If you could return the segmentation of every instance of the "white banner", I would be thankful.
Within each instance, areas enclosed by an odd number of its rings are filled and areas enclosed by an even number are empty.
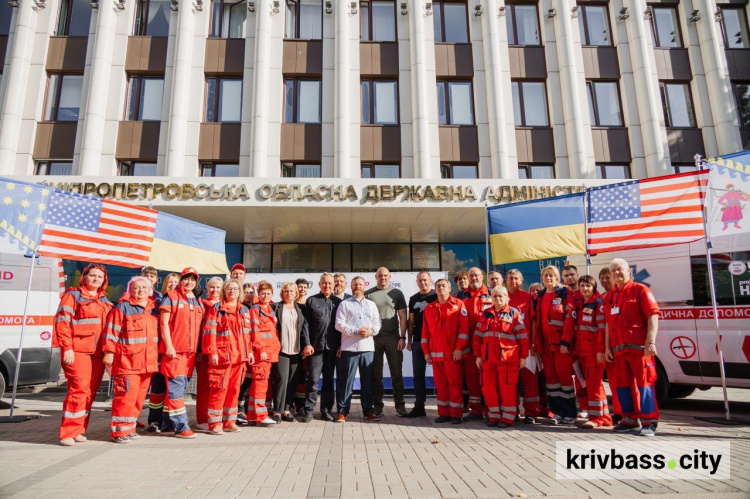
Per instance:
[[[743,168],[735,169],[733,161],[727,160],[726,166],[718,163],[712,163],[709,178],[709,194],[707,198],[708,208],[708,231],[712,238],[735,235],[750,232],[750,174],[744,172]]]

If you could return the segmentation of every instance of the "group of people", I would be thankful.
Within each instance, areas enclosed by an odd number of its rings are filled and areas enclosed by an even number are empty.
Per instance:
[[[91,406],[106,369],[111,375],[113,393],[111,437],[118,444],[138,439],[138,419],[147,396],[149,401],[148,432],[173,433],[176,438],[194,438],[184,401],[191,376],[196,372],[196,427],[212,434],[241,431],[238,422],[269,428],[283,422],[310,422],[316,409],[321,375],[320,420],[342,422],[348,418],[357,370],[364,420],[377,422],[384,412],[383,359],[388,361],[396,412],[404,418],[426,417],[426,365],[432,365],[437,398],[437,423],[483,420],[489,427],[512,427],[522,405],[526,424],[536,424],[543,415],[550,424],[572,424],[582,417],[584,429],[613,425],[602,381],[607,370],[612,391],[615,417],[620,419],[614,431],[655,435],[658,417],[654,389],[658,307],[648,288],[633,281],[626,261],[617,258],[598,275],[604,292],[600,294],[593,276],[579,276],[575,266],[565,266],[562,276],[554,265],[542,269],[542,282],[522,291],[523,275],[517,270],[489,272],[487,286],[478,267],[454,275],[459,291],[453,296],[447,279],[433,280],[428,272],[417,273],[418,292],[406,300],[400,289],[390,286],[390,270],[378,268],[375,287],[367,289],[364,277],[353,277],[348,294],[345,274],[321,274],[318,293],[307,297],[308,283],[303,279],[282,284],[280,302],[272,303],[273,287],[269,282],[245,283],[246,268],[235,264],[228,279],[210,278],[204,291],[197,288],[200,277],[193,267],[167,276],[159,293],[157,270],[149,266],[131,280],[116,305],[107,300],[107,268],[98,264],[85,267],[79,285],[64,292],[54,323],[54,345],[60,347],[68,387],[59,434],[61,446],[85,441]],[[401,365],[405,349],[412,354],[415,403],[407,412]],[[304,400],[295,412],[299,384],[304,385]],[[240,412],[240,400],[247,396],[245,412]]]

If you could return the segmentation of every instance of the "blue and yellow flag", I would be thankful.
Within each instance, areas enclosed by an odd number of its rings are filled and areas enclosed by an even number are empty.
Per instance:
[[[46,215],[53,188],[41,185],[27,183],[5,178],[0,178],[0,253],[12,253],[30,255],[36,252],[40,241]]]
[[[211,227],[159,211],[157,218],[153,242],[148,264],[162,270],[180,271],[187,267],[192,267],[202,274],[229,274],[225,252],[225,231]]]
[[[586,254],[584,214],[584,193],[580,193],[538,200],[491,207],[487,209],[489,237],[493,265],[544,259],[577,254]]]

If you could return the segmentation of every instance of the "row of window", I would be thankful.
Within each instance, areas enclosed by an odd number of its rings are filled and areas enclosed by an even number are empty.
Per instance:
[[[360,0],[360,38],[365,41],[393,42],[397,41],[396,0]],[[286,0],[285,38],[294,39],[322,39],[323,0]],[[466,3],[456,0],[433,2],[433,21],[436,42],[451,43],[469,43],[469,24]],[[505,12],[508,40],[511,45],[541,46],[539,11],[536,3],[508,4]],[[244,27],[247,16],[247,2],[243,0],[212,0],[210,37],[241,38],[245,36]],[[581,4],[578,14],[581,43],[588,46],[604,46],[613,44],[607,4]],[[133,34],[145,36],[168,36],[171,0],[138,0]],[[683,46],[677,6],[652,5],[648,7],[648,14],[651,19],[652,39],[655,47],[674,48]],[[92,11],[89,0],[61,0],[56,32],[60,36],[88,36]],[[721,5],[721,29],[726,48],[750,48],[750,38],[747,19],[742,6]],[[12,8],[4,2],[0,2],[0,35],[9,33]]]

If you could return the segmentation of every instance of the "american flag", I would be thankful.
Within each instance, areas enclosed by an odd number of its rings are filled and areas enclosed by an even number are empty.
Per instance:
[[[705,234],[702,214],[708,171],[699,171],[620,183],[588,189],[588,249],[590,254],[631,249],[671,245],[691,242],[703,238]]]
[[[141,267],[146,265],[150,256],[158,212],[150,209],[71,193],[55,191],[50,202],[49,211],[43,231],[39,254],[45,256],[129,267]]]

